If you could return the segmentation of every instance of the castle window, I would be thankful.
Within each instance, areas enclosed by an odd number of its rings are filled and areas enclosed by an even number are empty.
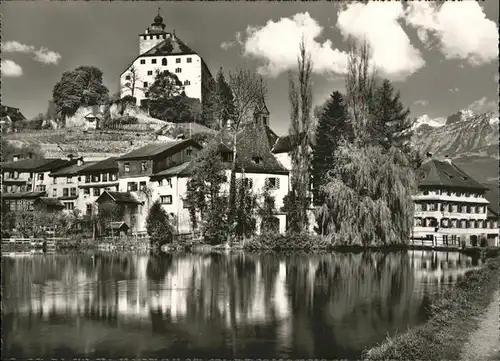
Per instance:
[[[189,80],[185,80],[184,83],[184,85],[190,85],[190,81]]]
[[[131,78],[130,75],[126,75],[125,79],[128,80],[132,79]]]
[[[150,69],[148,72],[147,70],[147,75],[152,75],[153,73],[152,69],[151,71]]]
[[[162,65],[165,66],[167,65],[167,60],[168,59],[164,58],[162,60]]]
[[[176,63],[181,63],[181,58],[176,58]]]
[[[180,68],[176,68],[175,71],[175,73],[181,73],[182,69]]]
[[[148,87],[148,82],[143,82],[143,87],[146,88]]]
[[[190,57],[188,58],[187,59],[187,63],[191,63],[192,62],[192,58]]]
[[[151,62],[152,64],[156,64],[157,60],[156,62],[156,59],[152,59]]]
[[[140,62],[140,64],[145,64],[145,59],[141,59]]]

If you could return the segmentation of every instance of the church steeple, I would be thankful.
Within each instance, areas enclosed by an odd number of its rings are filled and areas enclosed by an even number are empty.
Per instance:
[[[270,113],[266,105],[264,96],[262,95],[254,110],[254,122],[262,124],[266,126],[269,126],[269,117]]]

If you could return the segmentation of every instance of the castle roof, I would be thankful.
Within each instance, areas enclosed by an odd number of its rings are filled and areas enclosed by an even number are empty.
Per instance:
[[[457,166],[450,162],[433,159],[430,159],[422,163],[421,167],[417,171],[417,179],[419,187],[442,187],[457,188],[477,190],[487,190],[488,188],[471,177]]]
[[[177,55],[181,55],[198,54],[194,51],[182,41],[174,35],[170,35],[165,39],[149,50],[139,56],[162,56]]]

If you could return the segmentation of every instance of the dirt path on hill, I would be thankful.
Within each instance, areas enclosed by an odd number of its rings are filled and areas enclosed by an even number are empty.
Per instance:
[[[471,334],[468,342],[463,346],[461,357],[461,361],[469,361],[473,360],[482,361],[487,361],[500,360],[500,317],[499,312],[500,292],[498,289],[494,294],[493,300],[485,312],[480,318],[479,328]]]

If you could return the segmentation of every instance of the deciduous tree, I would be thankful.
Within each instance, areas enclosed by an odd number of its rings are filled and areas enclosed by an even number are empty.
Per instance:
[[[153,203],[149,211],[148,215],[146,219],[146,226],[147,232],[150,238],[150,244],[155,247],[159,247],[163,245],[163,244],[172,243],[174,230],[168,215],[162,207],[158,200]]]
[[[63,121],[65,117],[73,115],[79,107],[95,105],[106,102],[108,98],[109,91],[103,83],[102,75],[102,71],[95,67],[91,66],[80,66],[73,70],[64,72],[60,80],[55,85],[53,89],[53,100],[56,107],[56,112]]]

